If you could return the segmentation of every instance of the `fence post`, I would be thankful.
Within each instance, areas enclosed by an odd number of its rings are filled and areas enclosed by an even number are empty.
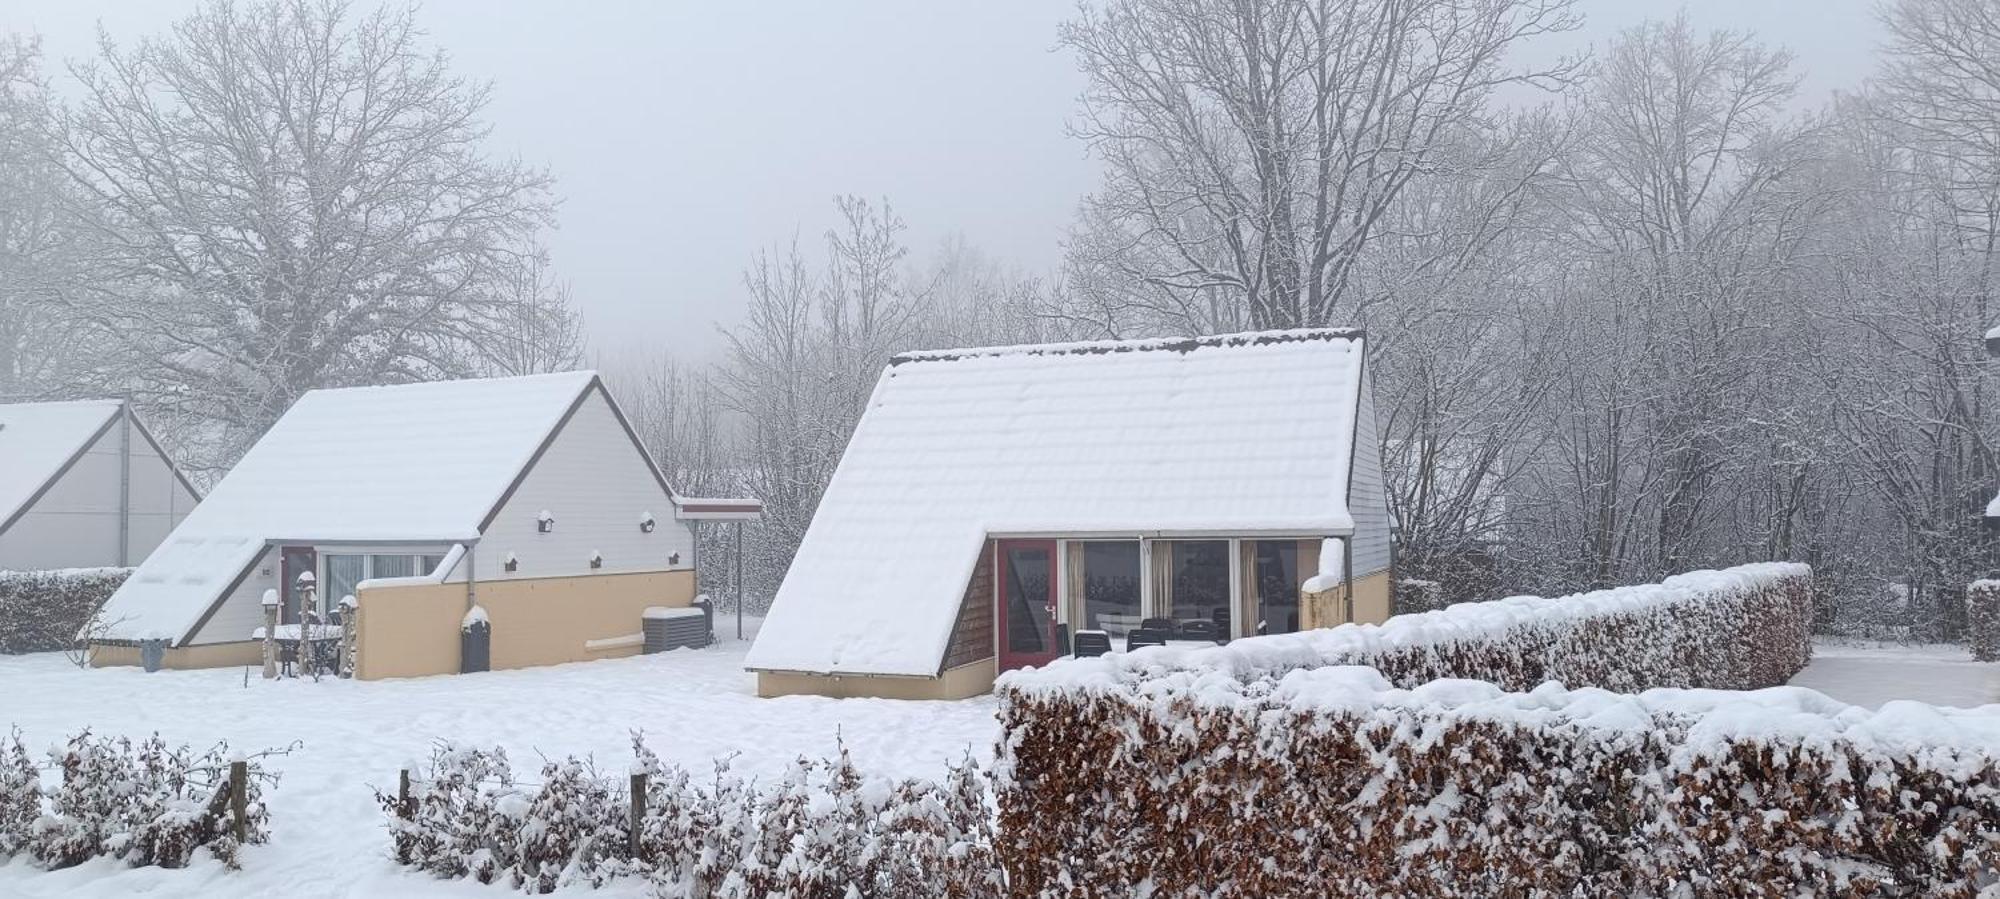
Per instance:
[[[641,861],[641,830],[645,809],[648,775],[642,772],[630,774],[630,786],[628,850],[632,859]]]
[[[231,763],[229,773],[229,792],[233,834],[237,843],[242,846],[247,840],[247,761],[238,760]]]
[[[400,769],[399,776],[398,799],[398,815],[406,820],[413,817],[411,790],[411,779],[409,769]]]

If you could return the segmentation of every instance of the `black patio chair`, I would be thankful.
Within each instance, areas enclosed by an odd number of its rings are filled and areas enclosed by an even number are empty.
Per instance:
[[[1184,640],[1206,640],[1219,642],[1215,622],[1204,619],[1197,619],[1180,622],[1178,637]]]
[[[1109,634],[1103,631],[1093,630],[1078,630],[1073,637],[1074,656],[1081,658],[1102,656],[1112,651],[1112,642]]]
[[[1230,610],[1226,607],[1218,607],[1212,610],[1211,617],[1219,643],[1227,643],[1231,631],[1231,617]]]
[[[1172,619],[1163,617],[1144,618],[1140,625],[1141,629],[1158,631],[1166,638],[1171,638],[1176,634],[1177,630],[1175,623]]]
[[[1168,638],[1167,634],[1160,630],[1142,627],[1128,632],[1126,648],[1129,653],[1145,646],[1162,646],[1166,645]]]

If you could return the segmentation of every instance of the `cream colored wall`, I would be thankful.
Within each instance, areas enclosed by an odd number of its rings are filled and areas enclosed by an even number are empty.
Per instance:
[[[165,669],[181,670],[256,665],[262,664],[262,644],[254,641],[210,644],[166,649],[161,663]],[[90,659],[91,666],[99,668],[142,665],[138,646],[93,644]]]
[[[815,695],[839,698],[878,698],[908,700],[958,700],[991,692],[996,673],[996,661],[990,658],[948,670],[938,677],[885,677],[858,675],[829,675],[762,671],[758,672],[758,696],[763,697],[794,695]]]
[[[498,670],[637,654],[638,644],[592,649],[584,644],[641,633],[643,610],[650,606],[685,607],[693,603],[695,584],[693,571],[679,570],[479,582],[475,587],[478,602],[492,624],[491,668]],[[460,670],[459,629],[467,608],[465,583],[373,587],[362,592],[358,598],[357,677],[363,680],[454,673]]]
[[[1380,623],[1390,618],[1391,572],[1381,572],[1352,582],[1352,617],[1348,615],[1347,587],[1337,587],[1327,591],[1303,593],[1301,597],[1302,628],[1308,629],[1332,627],[1347,623]]]

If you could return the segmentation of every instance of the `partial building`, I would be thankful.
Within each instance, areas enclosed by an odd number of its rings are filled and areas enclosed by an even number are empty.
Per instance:
[[[301,397],[107,603],[103,615],[109,629],[93,660],[98,664],[136,664],[143,641],[164,641],[167,668],[249,664],[260,659],[265,594],[277,601],[281,623],[339,619],[344,597],[355,596],[359,678],[460,672],[460,623],[483,617],[491,626],[491,668],[509,668],[637,653],[644,611],[650,607],[688,607],[696,595],[695,518],[650,458],[600,379],[591,371],[532,376],[313,391]]]
[[[0,405],[0,570],[35,570],[131,566],[147,556],[198,505],[200,495],[125,402],[118,399]]]
[[[1215,641],[1388,617],[1393,554],[1364,333],[1354,330],[1314,329],[1185,338],[1059,344],[909,353],[896,357],[881,376],[747,659],[764,695],[804,693],[953,699],[989,690],[997,672],[1056,660],[1086,631],[1098,646],[1134,638]]]

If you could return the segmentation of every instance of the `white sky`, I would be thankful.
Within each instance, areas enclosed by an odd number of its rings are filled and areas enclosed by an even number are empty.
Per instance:
[[[987,253],[1035,270],[1054,267],[1078,199],[1095,182],[1092,162],[1063,129],[1083,82],[1066,56],[1053,52],[1056,27],[1075,8],[1072,0],[961,2],[882,0],[675,3],[428,0],[418,19],[463,75],[494,81],[495,150],[551,169],[563,200],[560,231],[548,238],[556,266],[589,321],[593,348],[619,356],[642,349],[698,358],[718,348],[716,325],[735,323],[741,303],[740,270],[757,248],[798,235],[811,243],[831,224],[836,193],[888,198],[910,225],[909,241],[920,254],[954,231]],[[1880,33],[1869,0],[1578,0],[1586,29],[1525,51],[1537,57],[1585,48],[1649,18],[1668,18],[1684,7],[1697,29],[1746,29],[1795,52],[1808,104],[1866,77]],[[40,33],[51,63],[90,54],[99,21],[120,43],[162,29],[194,0],[8,0],[0,9],[0,30]]]

